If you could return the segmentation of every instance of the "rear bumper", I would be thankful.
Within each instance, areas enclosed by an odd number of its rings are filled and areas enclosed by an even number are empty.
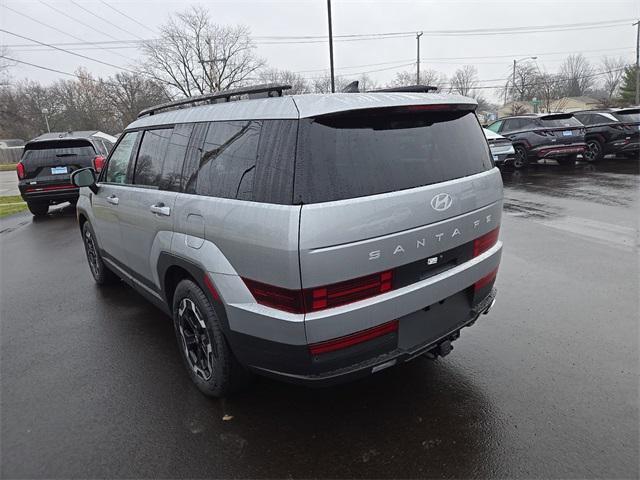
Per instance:
[[[584,153],[586,149],[586,143],[573,143],[575,144],[563,145],[542,146],[535,148],[530,153],[539,159],[548,158],[560,157],[564,156]]]
[[[66,184],[39,185],[19,184],[19,191],[24,201],[32,201],[56,203],[61,203],[67,201],[73,201],[78,199],[79,195],[79,188]]]
[[[292,382],[320,386],[333,384],[368,375],[435,349],[443,342],[456,339],[461,329],[471,324],[490,307],[495,297],[492,283],[474,293],[474,283],[498,268],[503,244],[499,242],[493,247],[477,257],[416,283],[379,295],[370,299],[312,314],[293,315],[253,303],[229,303],[225,305],[230,330],[228,337],[232,349],[241,363],[258,373]],[[399,322],[397,331],[336,351],[313,356],[308,345],[337,339],[396,320]],[[235,281],[233,276],[213,275],[216,284],[225,289],[224,282]],[[242,287],[238,284],[233,288],[236,293]]]
[[[445,354],[451,349],[450,343],[458,338],[462,329],[474,324],[482,314],[487,314],[495,302],[497,290],[494,288],[464,316],[458,317],[443,316],[439,318],[434,317],[437,321],[425,329],[423,319],[413,314],[399,319],[399,329],[397,333],[389,334],[384,338],[369,342],[370,355],[363,359],[361,354],[355,362],[349,355],[332,364],[332,368],[316,373],[294,373],[252,365],[251,369],[259,374],[292,383],[315,387],[325,387],[340,384],[359,379],[400,364],[405,363],[425,354],[434,357]],[[407,338],[416,334],[416,326],[424,331],[425,339],[417,344],[411,342],[407,343]],[[462,292],[444,301],[455,301],[464,296],[466,292]]]

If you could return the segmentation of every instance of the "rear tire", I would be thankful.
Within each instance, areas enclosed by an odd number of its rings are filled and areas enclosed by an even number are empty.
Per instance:
[[[111,284],[117,282],[119,279],[104,263],[95,239],[95,235],[88,221],[86,221],[82,227],[82,235],[88,262],[92,274],[96,284],[101,285]]]
[[[215,397],[224,397],[244,387],[252,376],[237,360],[230,349],[223,334],[220,322],[211,303],[199,286],[189,279],[184,279],[177,285],[173,298],[173,310],[174,328],[179,348],[183,361],[192,380],[205,395]]]
[[[583,158],[588,162],[593,162],[600,161],[603,157],[603,149],[602,145],[598,140],[594,139],[587,140],[587,150],[583,154]]]
[[[38,217],[42,217],[47,215],[49,207],[48,203],[39,203],[27,202],[27,204],[28,208],[33,215],[33,216]]]
[[[515,147],[515,152],[514,159],[512,163],[514,169],[518,170],[524,168],[528,166],[528,155],[526,149],[522,146],[519,145]]]

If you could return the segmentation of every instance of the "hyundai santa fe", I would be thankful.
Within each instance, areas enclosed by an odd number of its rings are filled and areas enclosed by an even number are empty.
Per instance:
[[[205,394],[222,397],[245,383],[252,372],[312,386],[328,385],[365,376],[424,355],[434,358],[449,353],[462,328],[471,325],[494,304],[494,285],[503,246],[498,238],[502,207],[502,182],[475,114],[475,100],[449,94],[398,92],[281,96],[286,86],[272,86],[234,90],[157,106],[145,111],[123,132],[98,177],[91,168],[74,172],[73,182],[82,187],[76,210],[90,268],[98,285],[122,278],[172,318],[181,356],[192,380]]]

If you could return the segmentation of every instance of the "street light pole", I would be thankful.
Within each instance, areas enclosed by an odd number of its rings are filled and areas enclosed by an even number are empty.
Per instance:
[[[416,85],[420,85],[420,38],[423,34],[423,32],[418,32],[417,34],[416,32],[417,48],[417,62]]]
[[[44,117],[48,133],[50,133],[50,128],[48,120],[48,116],[47,116],[49,112],[47,108],[43,108],[42,111],[42,113]]]
[[[335,83],[334,70],[333,47],[332,24],[331,4],[331,0],[327,0],[328,21],[329,39],[330,66],[331,84],[331,92],[335,94]]]
[[[530,57],[524,57],[520,59],[514,59],[513,62],[512,84],[512,87],[514,91],[514,96],[513,101],[517,100],[516,99],[515,97],[516,79],[516,64],[524,60],[536,60],[538,56],[534,56]],[[506,91],[505,93],[505,105],[506,103]]]

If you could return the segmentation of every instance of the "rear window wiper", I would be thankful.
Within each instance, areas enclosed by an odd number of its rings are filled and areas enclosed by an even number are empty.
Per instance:
[[[59,154],[56,154],[56,157],[63,157],[74,156],[78,156],[78,154],[74,153],[63,153]]]

